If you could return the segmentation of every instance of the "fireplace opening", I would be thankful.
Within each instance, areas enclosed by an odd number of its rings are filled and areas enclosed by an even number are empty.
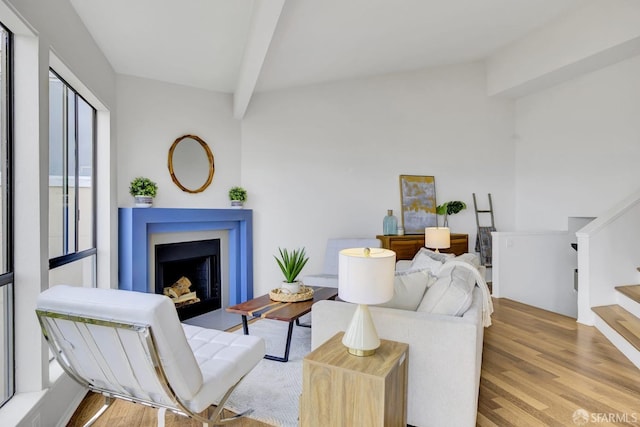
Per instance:
[[[186,283],[190,282],[189,293],[195,293],[194,298],[190,298],[176,306],[179,318],[183,320],[221,308],[221,290],[220,239],[212,239],[208,240],[173,243],[155,245],[155,293],[164,294],[164,288],[170,287],[177,282],[185,283],[183,277],[187,279]],[[199,301],[195,302],[196,297]]]

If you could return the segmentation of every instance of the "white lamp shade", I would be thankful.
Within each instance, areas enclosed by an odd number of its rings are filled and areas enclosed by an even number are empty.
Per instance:
[[[360,304],[379,304],[389,301],[394,295],[394,278],[396,254],[392,251],[380,248],[353,248],[341,250],[339,254],[339,265],[338,278],[340,299],[349,302]]]
[[[439,249],[450,248],[450,231],[448,227],[426,227],[425,230],[425,246],[429,248]]]

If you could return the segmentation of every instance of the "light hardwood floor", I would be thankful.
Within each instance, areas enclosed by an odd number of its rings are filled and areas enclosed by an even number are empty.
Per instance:
[[[640,371],[627,359],[595,328],[578,324],[573,319],[503,299],[494,299],[495,312],[492,317],[493,325],[485,331],[482,373],[477,423],[481,426],[566,426],[581,425],[573,421],[574,413],[580,409],[588,411],[592,425],[640,425]],[[603,422],[604,419],[618,422]]]
[[[588,413],[590,425],[605,426],[640,426],[640,371],[632,364],[594,328],[578,324],[573,319],[504,299],[494,299],[495,312],[492,317],[493,325],[485,331],[482,375],[481,380],[477,424],[481,426],[574,426],[573,416],[580,408]],[[95,427],[143,427],[156,425],[156,411],[142,406],[118,401],[95,423]],[[74,415],[68,426],[79,426],[91,416],[103,402],[101,397],[89,393]],[[166,427],[199,426],[196,422],[167,413]],[[245,419],[227,425],[238,427],[264,427],[263,423]]]

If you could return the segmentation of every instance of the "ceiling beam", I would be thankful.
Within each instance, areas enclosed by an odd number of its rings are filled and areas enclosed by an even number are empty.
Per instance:
[[[250,29],[242,63],[240,69],[237,86],[234,95],[233,104],[234,116],[237,119],[243,119],[254,91],[263,64],[285,2],[285,0],[255,0],[254,8],[252,13]]]

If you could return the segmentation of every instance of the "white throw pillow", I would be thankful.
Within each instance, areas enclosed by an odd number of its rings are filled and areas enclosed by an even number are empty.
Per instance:
[[[453,257],[452,255],[434,252],[425,248],[421,248],[414,257],[408,270],[412,270],[429,269],[436,276],[444,261]]]
[[[431,275],[427,269],[402,272],[396,272],[394,280],[394,295],[392,299],[385,303],[376,306],[415,311],[422,300],[428,286],[435,281],[435,277]]]
[[[475,277],[471,271],[458,266],[448,267],[445,263],[438,276],[437,280],[427,291],[417,310],[418,311],[439,314],[459,316],[465,313],[472,303],[472,293],[475,286]]]
[[[471,253],[464,253],[460,255],[453,258],[454,260],[466,262],[472,265],[477,268],[481,265],[480,263],[480,259],[477,254]]]

